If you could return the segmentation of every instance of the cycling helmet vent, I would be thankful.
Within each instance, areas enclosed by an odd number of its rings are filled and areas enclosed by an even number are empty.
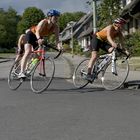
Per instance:
[[[126,20],[122,18],[118,18],[114,20],[114,23],[119,24],[125,24],[126,22]]]
[[[52,9],[47,12],[47,16],[60,16],[60,12],[54,9]]]

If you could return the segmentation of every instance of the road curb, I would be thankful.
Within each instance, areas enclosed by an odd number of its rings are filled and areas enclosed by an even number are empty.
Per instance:
[[[11,59],[7,59],[5,60],[0,60],[0,64],[1,63],[7,62],[12,60]]]
[[[62,57],[67,61],[67,62],[70,68],[70,75],[69,79],[71,79],[73,75],[74,69],[75,68],[74,65],[70,59],[65,56]]]

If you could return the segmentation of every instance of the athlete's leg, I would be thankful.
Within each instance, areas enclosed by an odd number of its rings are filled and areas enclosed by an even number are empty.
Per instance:
[[[21,73],[23,73],[26,67],[27,62],[28,58],[28,57],[30,54],[32,50],[32,45],[30,44],[25,44],[24,48],[25,50],[25,52],[22,58],[21,63]]]
[[[98,56],[98,52],[100,47],[102,43],[101,40],[100,40],[95,36],[93,36],[91,48],[91,57],[88,64],[88,74],[91,74],[93,66]]]
[[[98,56],[98,52],[96,51],[92,51],[91,53],[91,57],[88,64],[88,74],[91,74],[92,69],[95,62]]]

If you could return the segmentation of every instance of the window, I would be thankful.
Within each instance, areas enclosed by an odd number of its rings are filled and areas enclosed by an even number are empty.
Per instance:
[[[138,29],[138,21],[139,20],[135,19],[135,28]]]
[[[127,4],[131,3],[131,0],[126,0],[126,4]]]

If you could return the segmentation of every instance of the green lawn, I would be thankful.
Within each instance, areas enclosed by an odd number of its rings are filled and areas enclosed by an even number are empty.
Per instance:
[[[0,53],[0,58],[10,58],[15,56],[15,53]]]
[[[129,62],[130,68],[130,69],[135,70],[140,70],[140,57],[134,57],[130,58]]]

